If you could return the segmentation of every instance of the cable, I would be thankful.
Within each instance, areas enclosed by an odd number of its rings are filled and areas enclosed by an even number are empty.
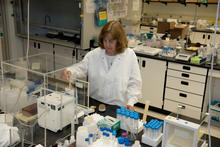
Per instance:
[[[29,33],[30,29],[29,31],[29,25],[30,11],[29,9],[30,5],[30,0],[27,0],[27,48],[26,57],[28,60],[29,48],[29,44],[30,38]]]
[[[209,87],[209,107],[208,111],[209,115],[208,120],[208,127],[209,143],[209,147],[211,147],[211,138],[210,129],[211,123],[210,125],[211,121],[211,118],[209,117],[211,117],[210,113],[211,107],[210,109],[211,105],[211,101],[212,93],[211,95],[212,81],[212,77],[213,69],[214,59],[215,49],[216,33],[218,25],[219,10],[220,0],[218,0],[217,10],[216,15],[216,20],[215,24],[214,28],[215,26],[214,33],[213,42],[212,53],[211,68],[210,74]]]

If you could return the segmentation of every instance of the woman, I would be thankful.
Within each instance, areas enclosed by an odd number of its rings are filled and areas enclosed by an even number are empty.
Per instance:
[[[128,48],[128,41],[124,30],[120,22],[114,21],[110,21],[103,27],[99,36],[99,42],[98,40],[99,47],[87,53],[82,62],[71,67],[64,71],[64,75],[66,79],[86,77],[87,75],[90,85],[90,97],[101,102],[111,105],[126,106],[127,109],[134,110],[133,106],[141,95],[141,77],[136,55],[132,49]]]

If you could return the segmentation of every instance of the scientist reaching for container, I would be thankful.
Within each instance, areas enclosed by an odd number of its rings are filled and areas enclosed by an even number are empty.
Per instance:
[[[110,21],[104,25],[100,33],[98,41],[99,47],[87,53],[83,60],[79,63],[72,66],[66,69],[63,73],[64,79],[69,80],[88,76],[88,80],[90,84],[90,97],[100,102],[111,105],[126,106],[127,109],[134,110],[134,104],[137,102],[141,95],[141,91],[142,83],[139,66],[137,61],[137,57],[132,49],[128,48],[128,41],[124,30],[120,22],[116,21]]]

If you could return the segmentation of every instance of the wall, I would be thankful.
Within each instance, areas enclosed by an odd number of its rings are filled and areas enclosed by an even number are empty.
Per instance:
[[[182,4],[178,3],[169,3],[166,5],[162,3],[151,2],[150,4],[145,3],[143,12],[150,16],[156,17],[167,18],[171,17],[174,18],[178,18],[182,20],[183,21],[187,21],[196,20],[200,18],[203,19],[211,20],[215,20],[217,5],[215,4],[209,4],[207,8],[205,5],[201,5],[200,7],[194,4],[187,4],[186,6]]]
[[[95,37],[98,37],[100,31],[102,27],[98,27],[95,23],[94,18],[94,13],[87,13],[85,10],[86,6],[87,5],[83,4],[83,10],[84,10],[83,14],[84,14],[82,22],[83,25],[82,30],[82,47],[83,49],[87,49],[89,46],[89,41]],[[142,4],[142,0],[139,0],[140,9],[137,12],[133,11],[132,10],[132,5],[133,0],[128,0],[128,14],[127,19],[136,20],[140,20],[141,15],[141,11],[142,7],[141,6]]]
[[[16,36],[16,32],[15,28],[14,17],[12,16],[13,14],[13,6],[10,2],[9,0],[3,0],[5,1],[4,5],[5,3],[5,10],[6,10],[4,14],[5,14],[6,20],[5,19],[6,23],[5,21],[7,27],[5,32],[7,32],[7,37],[9,49],[9,57],[10,59],[15,58],[21,57],[24,56],[23,45],[22,43],[23,41],[24,40]]]

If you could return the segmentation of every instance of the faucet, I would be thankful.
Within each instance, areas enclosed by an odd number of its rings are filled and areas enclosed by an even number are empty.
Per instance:
[[[47,19],[50,24],[51,20],[51,17],[49,15],[45,15],[45,25],[47,25]]]

